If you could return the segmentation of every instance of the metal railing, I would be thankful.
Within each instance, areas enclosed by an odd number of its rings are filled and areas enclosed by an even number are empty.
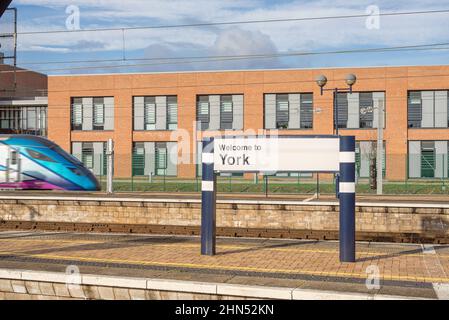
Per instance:
[[[432,159],[429,155],[425,155],[393,156],[386,155],[387,169],[384,173],[383,194],[449,194],[448,155],[434,155]],[[322,194],[335,194],[335,177],[331,174],[324,174],[292,174],[288,176],[272,175],[261,175],[247,174],[239,176],[233,175],[223,175],[217,177],[217,187],[219,192],[232,193],[264,194],[268,196],[272,194],[300,194],[305,195]],[[116,163],[126,165],[131,164],[133,174],[128,177],[119,178],[115,177],[113,181],[115,192],[180,192],[197,193],[201,192],[201,177],[183,178],[168,174],[166,170],[155,168],[150,169],[145,168],[145,164],[154,163],[151,159],[142,159],[142,157],[133,157],[133,161],[129,162],[129,155],[122,159],[116,155]],[[363,163],[359,160],[356,171],[356,193],[361,194],[376,194],[375,177],[371,171],[375,170],[368,160]],[[104,155],[95,155],[89,165],[97,170],[96,174],[104,190],[106,190],[106,164]],[[398,166],[396,171],[396,166],[387,167],[390,161]]]

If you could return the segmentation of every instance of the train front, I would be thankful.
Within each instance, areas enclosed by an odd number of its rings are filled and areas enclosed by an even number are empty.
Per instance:
[[[20,185],[22,189],[44,189],[82,191],[97,191],[101,189],[100,185],[94,174],[77,159],[66,152],[54,143],[44,138],[34,136],[12,135],[10,138],[2,142],[7,144],[20,155],[20,173],[21,177]]]

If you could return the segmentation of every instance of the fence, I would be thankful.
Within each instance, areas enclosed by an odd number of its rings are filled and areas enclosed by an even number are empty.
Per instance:
[[[273,194],[335,194],[335,177],[330,174],[292,174],[262,175],[220,175],[217,179],[217,187],[219,192],[226,193],[247,193],[268,195]],[[383,194],[449,194],[448,161],[447,155],[430,155],[424,153],[420,155],[396,156],[386,156],[387,161],[402,162],[405,168],[404,179],[394,181],[388,179],[388,172],[383,170],[384,179],[383,188]],[[149,159],[141,155],[132,155],[132,175],[127,178],[113,178],[114,192],[180,192],[197,193],[201,192],[201,176],[189,178],[180,178],[175,175],[167,173],[163,165],[163,161],[159,159]],[[361,194],[376,194],[375,161],[358,157],[356,165],[356,193]],[[102,186],[102,190],[106,190],[106,160],[104,155],[96,155],[80,157],[97,176]],[[116,157],[115,161],[120,163],[120,158]],[[151,164],[151,170],[145,167]],[[394,170],[394,167],[389,167],[389,170]]]

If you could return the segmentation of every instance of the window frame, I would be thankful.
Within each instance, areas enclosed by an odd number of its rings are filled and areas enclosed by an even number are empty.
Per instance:
[[[234,107],[233,98],[232,100],[233,95],[220,95],[220,130],[231,130],[233,129],[234,117]],[[230,107],[230,111],[224,111],[224,106],[229,103]],[[229,98],[229,101],[225,101],[225,99],[228,100]],[[225,126],[229,124],[229,127]],[[222,116],[225,115],[226,117]],[[209,107],[210,109],[210,104]]]
[[[166,130],[177,130],[178,126],[178,110],[179,106],[178,105],[177,96],[166,96]],[[170,106],[174,106],[173,105],[175,106],[175,111],[176,109],[175,116],[175,120],[177,121],[171,121],[172,119],[172,114]],[[176,102],[171,102],[170,99],[176,100],[174,101]]]
[[[152,131],[156,130],[157,116],[157,105],[155,101],[153,102],[144,102],[144,107],[143,105],[144,111],[144,121],[143,123],[144,127],[144,131]],[[151,105],[152,106],[154,107],[154,111],[153,113],[154,117],[154,121],[153,122],[149,121],[148,113],[149,115],[148,109]]]
[[[105,104],[103,103],[93,103],[93,109],[92,124],[94,128],[97,127],[104,127],[105,123]],[[97,122],[97,113],[98,109],[100,109],[103,111],[101,112],[102,118],[102,122]],[[95,129],[98,130],[100,129]],[[101,128],[100,130],[102,130]]]

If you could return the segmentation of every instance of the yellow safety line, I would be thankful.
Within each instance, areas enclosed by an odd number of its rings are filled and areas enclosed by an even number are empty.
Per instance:
[[[92,262],[126,264],[146,265],[151,266],[170,266],[188,268],[194,268],[239,271],[249,271],[271,273],[296,274],[305,274],[317,276],[342,276],[353,277],[362,279],[367,278],[368,274],[358,273],[353,273],[333,271],[332,272],[326,271],[295,270],[283,269],[279,269],[236,266],[224,266],[201,264],[150,261],[132,260],[107,259],[101,258],[95,258],[71,256],[64,256],[44,254],[34,254],[30,255],[24,254],[17,254],[13,252],[0,251],[0,255],[16,255],[25,257],[44,258],[52,260],[74,260]],[[388,275],[381,278],[391,280],[406,280],[428,282],[449,282],[449,278],[437,277],[410,276],[392,275]]]
[[[101,241],[95,240],[72,240],[52,239],[1,239],[0,237],[0,244],[2,241],[15,242],[51,242],[70,243],[101,243]]]
[[[245,245],[225,245],[217,244],[217,248],[228,249],[245,249],[264,250],[286,252],[308,252],[315,253],[338,254],[338,250],[309,249],[279,248],[262,247]],[[80,243],[92,244],[97,243],[108,243],[114,241],[102,240],[69,240],[47,239],[0,239],[0,241],[29,242],[35,242],[40,241],[45,242]],[[424,253],[413,253],[391,252],[381,252],[377,251],[373,252],[359,251],[356,254],[372,256],[383,255],[398,255],[414,257],[422,257]],[[148,244],[152,247],[170,247],[174,246],[179,247],[193,248],[197,248],[200,244],[160,244],[157,243],[153,244]],[[439,258],[449,258],[449,255],[440,254],[442,255],[438,255]]]

